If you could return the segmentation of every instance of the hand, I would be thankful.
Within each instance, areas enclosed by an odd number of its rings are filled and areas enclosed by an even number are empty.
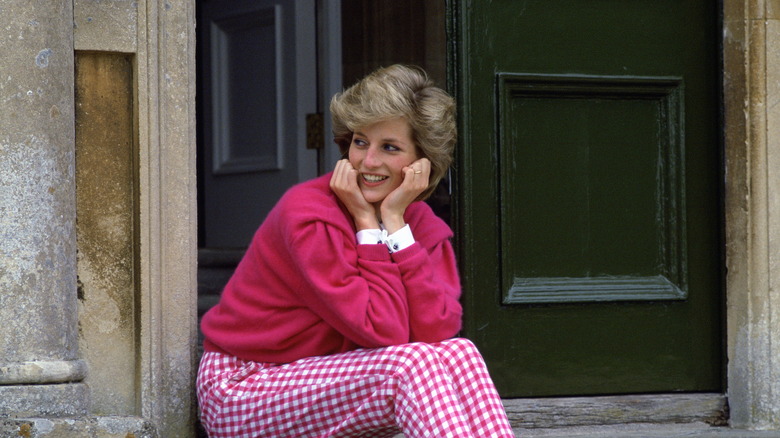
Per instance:
[[[364,197],[357,182],[358,171],[352,167],[348,159],[342,159],[337,162],[330,182],[330,188],[347,208],[352,217],[358,231],[365,229],[379,229],[379,225],[375,209]]]
[[[386,196],[381,205],[380,210],[382,221],[389,234],[393,233],[401,228],[405,225],[403,215],[407,207],[422,193],[428,188],[430,173],[430,161],[426,158],[422,158],[415,161],[402,169],[404,179],[400,186]]]

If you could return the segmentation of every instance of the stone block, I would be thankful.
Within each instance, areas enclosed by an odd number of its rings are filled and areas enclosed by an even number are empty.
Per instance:
[[[134,417],[76,417],[72,418],[40,418],[18,419],[0,419],[0,438],[99,438],[159,438],[151,423],[140,418]]]
[[[89,388],[84,383],[73,383],[69,384],[21,385],[0,385],[0,418],[47,417],[65,417],[86,415],[89,405]]]

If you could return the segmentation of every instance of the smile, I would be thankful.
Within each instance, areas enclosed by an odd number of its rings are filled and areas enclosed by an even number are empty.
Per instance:
[[[368,182],[372,183],[379,182],[388,178],[387,176],[386,176],[363,174],[362,176],[365,181]]]

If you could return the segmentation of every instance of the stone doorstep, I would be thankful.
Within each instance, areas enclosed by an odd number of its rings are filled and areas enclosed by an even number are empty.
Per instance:
[[[42,418],[16,419],[5,418],[0,419],[0,438],[159,438],[153,425],[144,419],[137,417],[122,417],[112,416],[109,417]]]

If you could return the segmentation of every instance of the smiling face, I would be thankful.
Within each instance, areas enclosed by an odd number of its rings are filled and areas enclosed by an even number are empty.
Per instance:
[[[402,169],[419,158],[417,148],[412,139],[411,127],[403,117],[375,123],[356,130],[353,134],[352,142],[349,148],[349,160],[352,166],[359,172],[358,179],[358,184],[366,200],[378,208],[387,195],[400,186],[403,180]]]

